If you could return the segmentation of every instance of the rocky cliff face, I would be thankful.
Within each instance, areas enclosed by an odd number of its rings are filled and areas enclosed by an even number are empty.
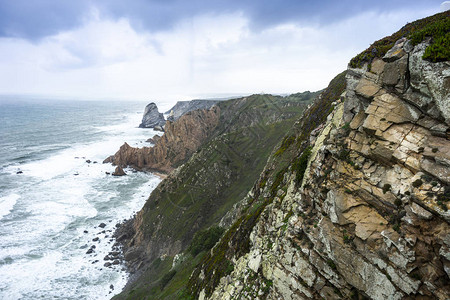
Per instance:
[[[219,102],[219,100],[192,100],[188,101],[178,101],[170,110],[165,113],[169,114],[168,119],[168,120],[172,121],[176,121],[177,120],[183,115],[191,111],[195,110],[204,109],[209,109],[215,104]]]
[[[164,117],[162,113],[159,113],[158,109],[155,103],[152,102],[145,107],[143,118],[141,124],[138,126],[141,128],[148,128],[163,127],[165,123],[165,121]]]
[[[170,287],[167,291],[160,288],[159,281],[170,269],[172,261],[185,261],[173,282],[181,282],[185,284],[200,256],[194,259],[182,257],[181,253],[187,249],[195,233],[218,223],[224,215],[234,204],[245,196],[258,178],[265,165],[272,150],[317,93],[311,93],[300,97],[283,97],[267,95],[257,95],[221,102],[207,111],[194,111],[189,113],[172,123],[167,122],[165,134],[169,140],[177,141],[176,135],[186,127],[184,121],[188,116],[208,112],[215,115],[211,119],[218,120],[218,124],[214,127],[215,122],[205,122],[206,116],[198,119],[197,130],[202,126],[209,132],[209,136],[184,164],[172,171],[151,194],[142,210],[135,217],[121,226],[116,235],[123,245],[124,255],[130,271],[135,273],[134,280],[117,299],[146,297],[158,299],[181,299],[177,292],[178,287]],[[165,144],[168,155],[173,152],[170,147],[179,143]],[[187,132],[184,136],[192,138]]]
[[[115,154],[104,161],[105,163],[109,162],[122,167],[130,166],[138,170],[157,171],[167,173],[173,170],[174,168],[188,159],[209,136],[218,123],[220,114],[220,110],[217,106],[207,110],[199,110],[188,113],[175,122],[166,121],[164,136],[158,139],[153,147],[134,148],[125,143]]]
[[[447,299],[450,294],[450,213],[447,208],[450,197],[450,137],[449,132],[450,62],[431,63],[422,59],[427,42],[414,46],[407,39],[402,39],[381,59],[377,59],[360,69],[349,68],[346,78],[347,86],[345,93],[335,98],[334,107],[326,122],[312,130],[304,130],[323,99],[310,108],[291,134],[287,136],[269,161],[259,181],[240,207],[240,215],[215,247],[206,255],[192,275],[188,285],[189,292],[201,299],[349,299],[360,299],[366,297],[373,299]]]

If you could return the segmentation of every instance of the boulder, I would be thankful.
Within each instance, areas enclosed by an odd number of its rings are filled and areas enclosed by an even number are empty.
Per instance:
[[[123,169],[122,167],[118,166],[117,166],[115,170],[112,174],[114,176],[122,176],[126,175],[126,174]]]
[[[157,126],[161,127],[165,125],[165,120],[163,114],[159,112],[157,107],[155,103],[152,102],[146,106],[141,124],[138,126],[141,128],[153,128]]]

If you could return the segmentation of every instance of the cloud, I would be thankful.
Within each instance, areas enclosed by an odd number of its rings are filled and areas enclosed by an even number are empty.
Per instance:
[[[449,10],[450,10],[450,1],[445,1],[441,3],[440,8],[441,12],[443,12]]]
[[[247,94],[263,92],[272,93],[290,93],[307,90],[317,90],[325,87],[333,76],[345,69],[350,58],[366,48],[374,41],[397,30],[407,22],[432,13],[432,11],[404,11],[389,13],[364,12],[328,25],[304,25],[293,22],[287,22],[253,31],[251,19],[244,12],[214,13],[210,12],[181,20],[174,24],[171,30],[151,32],[138,30],[127,17],[115,19],[103,14],[97,9],[92,8],[85,16],[83,23],[76,27],[35,41],[17,38],[0,38],[0,93],[24,93],[86,99],[98,98],[143,99],[158,101],[170,101],[221,94],[238,93]]]
[[[369,11],[380,13],[401,9],[410,9],[419,10],[437,6],[442,2],[437,0],[422,1],[400,0],[393,1],[389,0],[368,1],[348,0],[337,1],[331,0],[261,0],[257,1],[251,0],[137,0],[130,1],[114,0],[81,0],[71,1],[49,0],[0,0],[0,36],[7,37],[20,37],[35,41],[45,37],[82,26],[83,21],[93,8],[97,9],[102,15],[114,21],[126,18],[135,30],[149,32],[169,31],[181,21],[207,14],[227,14],[242,13],[247,19],[249,23],[249,29],[256,31],[287,23],[295,23],[301,25],[309,24],[314,22],[320,25],[325,25],[343,20],[354,15]]]

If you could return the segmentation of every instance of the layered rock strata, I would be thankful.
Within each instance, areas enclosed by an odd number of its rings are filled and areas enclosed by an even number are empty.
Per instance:
[[[211,250],[210,261],[218,261],[225,256],[233,265],[232,271],[216,281],[205,260],[191,277],[190,288],[200,299],[356,299],[447,299],[450,294],[450,213],[447,208],[450,197],[450,147],[449,132],[450,62],[432,63],[422,60],[426,42],[413,47],[407,40],[401,39],[384,57],[373,61],[369,71],[367,65],[362,69],[349,69],[347,75],[347,89],[324,124],[318,128],[315,136],[310,139],[311,153],[303,179],[299,183],[299,170],[292,165],[270,180],[263,176],[248,196],[267,205],[251,231],[248,248],[228,256],[218,245]],[[249,208],[243,218],[226,235],[228,248],[239,247],[239,231],[255,209]],[[276,165],[276,158],[272,158],[272,165]]]
[[[190,112],[181,117],[177,122],[166,121],[165,131],[162,137],[154,140],[156,144],[152,147],[133,148],[125,142],[116,153],[105,160],[104,163],[111,163],[118,166],[125,167],[129,166],[137,170],[156,171],[167,173],[171,171],[177,166],[182,163],[194,153],[202,143],[206,140],[219,122],[220,110],[217,106],[207,110],[199,110]]]

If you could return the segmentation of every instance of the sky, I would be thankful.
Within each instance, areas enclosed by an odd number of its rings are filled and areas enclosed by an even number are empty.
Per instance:
[[[333,77],[345,69],[351,58],[368,47],[373,42],[398,30],[407,23],[439,12],[450,7],[450,1],[379,0],[375,1],[357,0],[253,0],[79,0],[73,1],[51,0],[0,0],[0,95],[24,95],[62,99],[171,101],[262,93],[288,94],[307,90],[314,91],[324,88]]]

